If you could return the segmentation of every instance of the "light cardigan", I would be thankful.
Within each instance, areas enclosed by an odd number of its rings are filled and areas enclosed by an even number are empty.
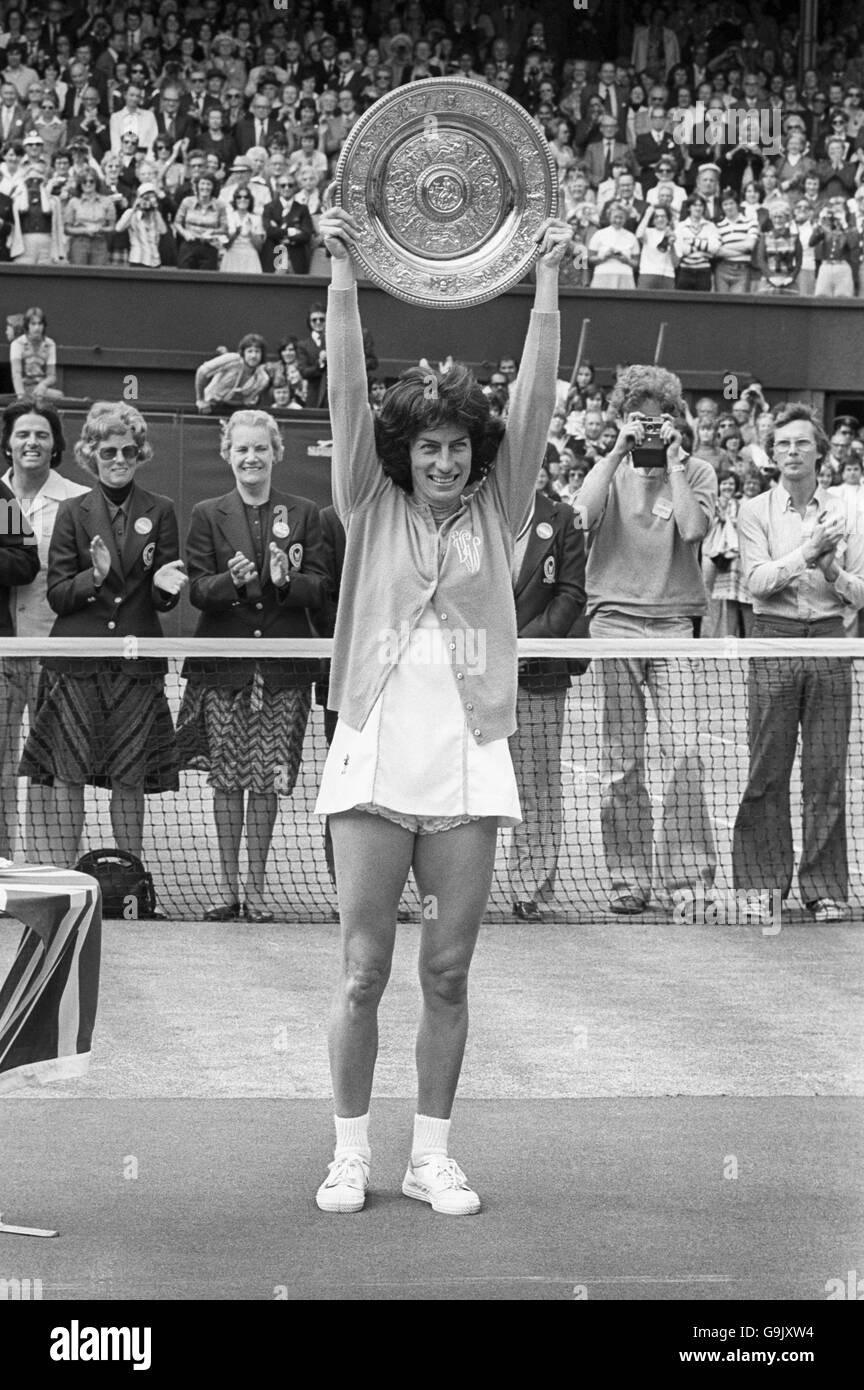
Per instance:
[[[510,736],[516,730],[517,632],[511,573],[513,543],[528,513],[554,407],[560,331],[560,314],[533,311],[516,382],[512,388],[507,427],[492,470],[439,529],[429,507],[386,477],[376,451],[372,413],[369,407],[356,288],[329,288],[327,326],[329,396],[333,434],[332,486],[335,508],[346,529],[346,551],[336,622],[328,704],[350,728],[361,730],[428,603],[432,602],[441,624],[453,639],[453,672],[468,726],[478,744]],[[486,662],[465,661],[465,655],[482,637]]]

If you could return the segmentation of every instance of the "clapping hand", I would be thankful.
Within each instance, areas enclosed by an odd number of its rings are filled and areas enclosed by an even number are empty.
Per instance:
[[[228,570],[235,586],[239,588],[258,579],[257,571],[253,563],[242,552],[237,551],[228,563]]]
[[[102,584],[110,572],[111,562],[110,552],[99,535],[93,537],[89,548],[90,556],[97,583]]]
[[[153,582],[155,587],[170,595],[178,595],[188,582],[188,577],[184,572],[184,562],[181,558],[161,566],[154,576]]]
[[[278,588],[284,587],[290,581],[290,564],[287,554],[272,541],[269,546],[269,566],[271,582]]]

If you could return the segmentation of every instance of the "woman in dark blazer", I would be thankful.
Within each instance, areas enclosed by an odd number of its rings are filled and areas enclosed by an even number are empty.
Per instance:
[[[126,403],[98,402],[92,406],[75,447],[76,462],[97,480],[91,492],[61,502],[51,539],[47,581],[47,600],[57,616],[51,637],[162,637],[159,614],[174,608],[187,581],[180,558],[177,520],[170,499],[146,491],[136,483],[137,470],[153,456],[145,421],[138,411]],[[111,822],[117,847],[141,855],[145,795],[179,788],[173,725],[164,691],[165,660],[137,658],[130,652],[128,659],[50,657],[44,661],[36,714],[22,757],[20,775],[66,788],[64,816],[47,831],[57,862],[75,863],[84,826],[84,784],[111,788]]]
[[[235,411],[226,426],[220,454],[233,470],[236,486],[226,495],[199,503],[193,510],[186,546],[191,603],[202,612],[195,636],[224,639],[235,646],[246,639],[316,637],[311,621],[327,598],[327,576],[318,511],[312,502],[271,488],[273,465],[282,461],[283,443],[274,417],[260,410]],[[189,678],[178,723],[182,765],[210,771],[221,874],[218,897],[203,913],[205,920],[229,920],[240,916],[239,853],[245,817],[247,839],[248,874],[243,911],[250,922],[272,921],[264,899],[265,872],[280,794],[291,794],[297,777],[311,701],[311,683],[321,663],[285,659],[253,660],[187,660],[182,673]]]

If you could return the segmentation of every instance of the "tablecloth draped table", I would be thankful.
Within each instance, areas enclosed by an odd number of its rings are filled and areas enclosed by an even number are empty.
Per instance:
[[[98,882],[88,875],[65,869],[27,864],[0,868],[0,915],[18,919],[26,926],[10,971],[0,990],[0,1094],[34,1083],[45,1083],[80,1076],[87,1072],[98,1001],[101,936],[101,900]]]

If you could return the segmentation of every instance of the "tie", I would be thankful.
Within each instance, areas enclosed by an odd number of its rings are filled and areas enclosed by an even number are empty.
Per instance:
[[[613,151],[612,142],[608,140],[604,142],[605,148],[605,176],[607,177],[611,176],[612,168],[612,155]]]
[[[260,146],[265,144],[264,135],[264,127],[262,121],[258,120],[256,123],[256,144]]]
[[[169,119],[166,123],[165,133],[167,139],[173,142],[175,137],[174,127],[174,123],[173,119]]]

